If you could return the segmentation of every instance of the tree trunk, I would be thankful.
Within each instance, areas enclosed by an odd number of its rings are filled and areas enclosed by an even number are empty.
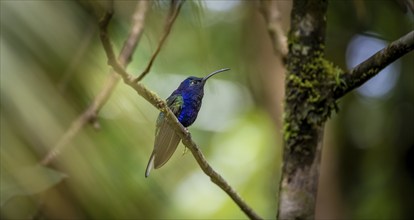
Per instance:
[[[324,129],[324,124],[332,111],[337,108],[331,90],[335,83],[335,77],[336,69],[328,62],[324,58],[327,0],[294,0],[291,15],[291,29],[289,33],[289,52],[287,58],[287,72],[285,84],[284,144],[283,165],[279,196],[278,219],[314,219],[318,181]]]

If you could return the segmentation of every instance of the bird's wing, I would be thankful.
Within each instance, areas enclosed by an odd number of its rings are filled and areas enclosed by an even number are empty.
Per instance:
[[[148,176],[151,169],[153,167],[156,169],[161,167],[170,159],[172,155],[175,151],[180,141],[179,137],[171,126],[167,121],[163,113],[160,114],[157,120],[157,127],[155,137],[154,149],[150,158],[147,168],[146,172],[146,176]],[[177,95],[171,96],[167,99],[167,104],[173,113],[177,116],[180,114],[183,104],[183,100],[182,96]]]
[[[180,141],[179,137],[169,123],[168,123],[165,119],[160,128],[159,134],[157,135],[154,146],[155,156],[154,163],[154,167],[155,169],[159,168],[165,164],[171,157],[172,155],[175,151]]]

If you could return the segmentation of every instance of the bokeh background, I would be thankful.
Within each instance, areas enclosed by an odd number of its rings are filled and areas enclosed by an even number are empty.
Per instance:
[[[182,143],[166,166],[152,172],[150,178],[144,178],[144,171],[153,147],[155,124],[158,111],[121,81],[98,115],[99,129],[88,125],[76,136],[47,169],[38,165],[47,152],[53,148],[71,124],[89,105],[102,88],[109,74],[106,58],[99,39],[99,31],[93,9],[103,7],[106,3],[91,1],[6,1],[1,1],[1,64],[1,217],[7,219],[158,219],[163,218],[198,219],[241,219],[246,218],[230,198],[204,175],[189,152],[183,154],[184,148]],[[278,183],[280,174],[282,141],[280,132],[281,128],[284,71],[278,57],[274,55],[264,19],[259,11],[259,1],[224,1],[189,1],[185,3],[168,39],[150,73],[142,83],[165,99],[189,75],[201,77],[217,69],[229,67],[231,71],[217,75],[207,83],[202,107],[197,120],[189,129],[210,163],[260,215],[266,218],[274,218],[276,214]],[[399,219],[411,217],[414,191],[414,54],[410,53],[389,67],[362,87],[340,100],[340,111],[327,123],[323,156],[316,218],[331,219]],[[403,1],[348,1],[332,0],[329,7],[326,50],[328,58],[343,68],[351,68],[392,41],[414,29],[414,17]],[[136,75],[144,69],[161,36],[170,2],[158,1],[151,4],[145,23],[145,30],[127,70]],[[115,16],[109,29],[116,51],[119,51],[128,33],[136,1],[115,1]],[[275,1],[281,13],[282,28],[288,32],[291,1]]]

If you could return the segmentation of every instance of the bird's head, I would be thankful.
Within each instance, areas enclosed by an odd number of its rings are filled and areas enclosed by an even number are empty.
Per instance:
[[[208,79],[214,75],[218,73],[230,70],[229,68],[224,68],[226,69],[221,69],[213,72],[208,75],[207,76],[202,78],[191,76],[186,79],[182,82],[177,90],[192,90],[194,91],[203,90],[205,84]]]

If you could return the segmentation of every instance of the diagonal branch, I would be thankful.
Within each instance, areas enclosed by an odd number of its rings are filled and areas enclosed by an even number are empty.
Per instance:
[[[335,89],[334,94],[334,98],[338,99],[354,89],[360,86],[373,77],[379,73],[380,71],[393,62],[406,54],[414,50],[414,32],[413,30],[399,39],[393,42],[386,47],[375,54],[360,64],[349,71],[342,74],[340,78],[341,85]]]
[[[172,1],[170,11],[170,13],[167,19],[167,24],[163,35],[161,38],[157,48],[151,57],[151,58],[147,66],[143,72],[135,79],[134,78],[134,82],[137,82],[142,80],[150,70],[154,61],[161,49],[164,44],[164,43],[168,36],[177,17],[184,2],[184,0],[179,0],[178,2]],[[175,4],[177,4],[176,8],[174,10]]]
[[[85,125],[92,122],[97,127],[98,125],[96,119],[98,113],[102,107],[107,101],[119,80],[118,74],[113,71],[111,71],[102,89],[94,99],[91,105],[74,121],[72,123],[68,129],[58,141],[56,145],[50,150],[46,156],[42,159],[41,164],[48,165],[61,151],[64,147],[70,143],[70,142]],[[133,53],[139,41],[143,31],[145,18],[149,5],[149,1],[139,1],[139,2],[133,16],[131,29],[128,37],[120,53],[118,58],[123,67],[125,66],[131,61]]]
[[[168,107],[164,100],[163,100],[157,95],[145,87],[142,83],[138,82],[128,73],[126,71],[118,61],[113,58],[114,56],[112,47],[107,30],[107,26],[111,17],[109,11],[100,22],[101,38],[102,43],[108,58],[108,63],[123,79],[126,84],[130,86],[141,96],[155,107],[166,115],[166,117],[174,128],[177,133],[182,140],[183,144],[190,150],[199,165],[205,174],[209,176],[212,182],[213,182],[229,195],[233,200],[248,217],[252,219],[262,219],[259,215],[254,212],[251,207],[249,207],[232,187],[225,181],[223,177],[219,174],[210,166],[196,143],[192,139],[190,134],[183,126]]]

